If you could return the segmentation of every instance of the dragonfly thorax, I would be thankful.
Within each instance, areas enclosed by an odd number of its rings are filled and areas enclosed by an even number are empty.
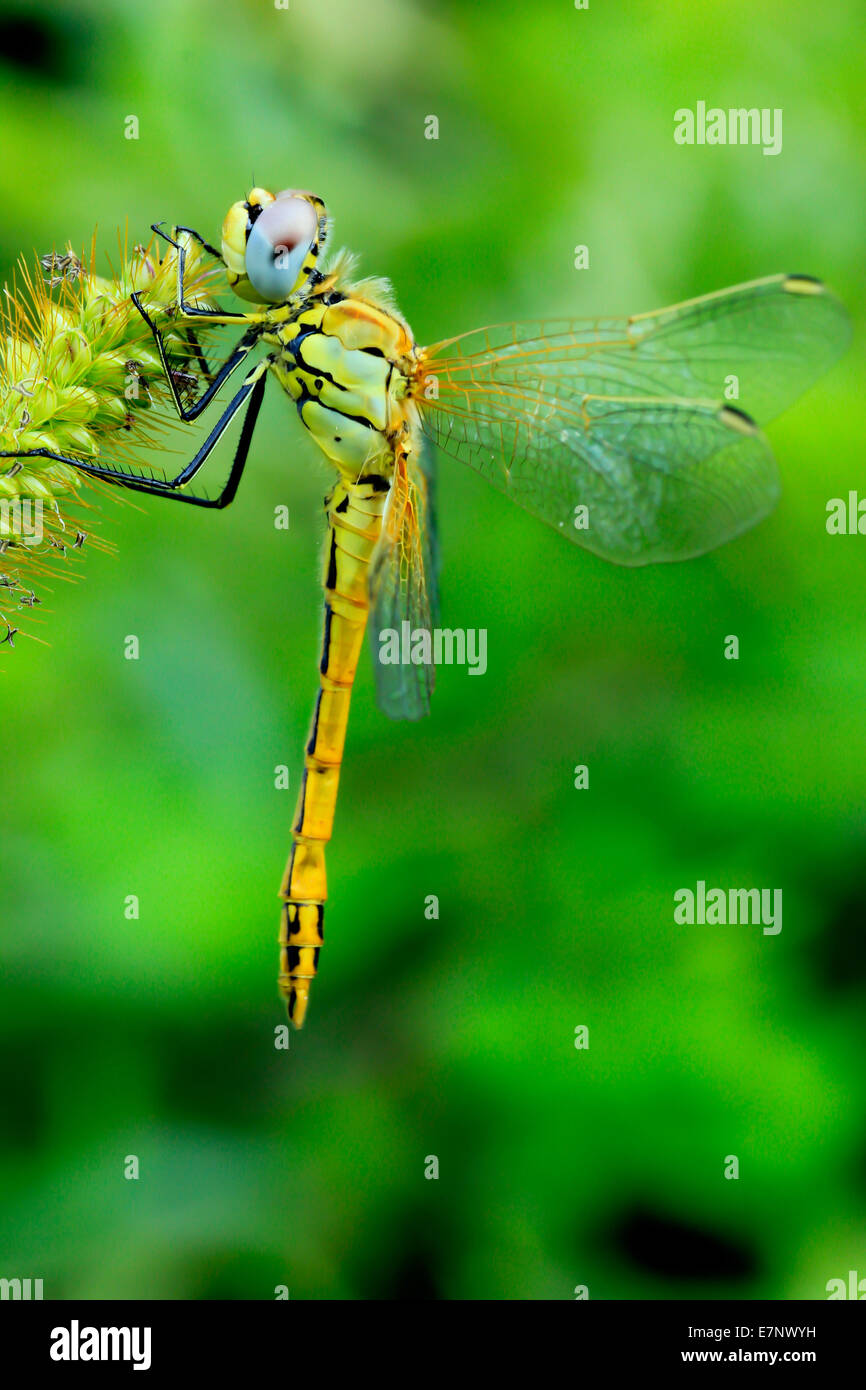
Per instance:
[[[374,472],[390,477],[396,444],[408,430],[413,408],[408,396],[408,385],[414,362],[414,346],[406,326],[390,312],[368,300],[333,291],[307,303],[297,316],[266,329],[262,338],[276,347],[270,359],[273,372],[295,402],[301,420],[329,460],[351,479]]]

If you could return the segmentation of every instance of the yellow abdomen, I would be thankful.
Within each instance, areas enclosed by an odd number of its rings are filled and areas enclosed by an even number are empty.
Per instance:
[[[324,850],[332,832],[352,687],[364,637],[369,607],[368,576],[395,470],[395,458],[405,448],[409,432],[407,382],[416,354],[408,329],[397,317],[369,302],[333,293],[265,336],[277,348],[270,365],[297,406],[302,422],[341,475],[326,503],[329,530],[325,569],[325,616],[319,692],[305,754],[304,774],[292,829],[293,842],[280,891],[284,903],[280,935],[280,990],[287,1002],[289,1018],[297,1028],[303,1024],[323,937],[324,904],[327,894]]]
[[[327,895],[324,846],[331,837],[352,687],[365,632],[368,610],[368,567],[381,531],[388,486],[382,478],[354,483],[339,482],[326,503],[330,528],[325,577],[325,616],[319,691],[306,750],[304,772],[293,825],[293,843],[280,892],[284,902],[280,935],[281,956],[279,986],[287,1002],[289,1018],[297,1028],[303,1024],[311,981],[316,973],[323,932],[324,903]]]

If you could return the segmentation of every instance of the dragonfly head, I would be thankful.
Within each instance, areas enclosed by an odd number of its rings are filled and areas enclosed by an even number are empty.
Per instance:
[[[285,190],[277,194],[261,188],[253,188],[245,200],[234,203],[227,213],[222,230],[222,252],[227,268],[229,284],[238,296],[251,302],[279,304],[323,278],[315,266],[326,239],[328,220],[324,204],[315,194],[297,190]]]

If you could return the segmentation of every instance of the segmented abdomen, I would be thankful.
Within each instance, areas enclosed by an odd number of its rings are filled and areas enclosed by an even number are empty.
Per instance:
[[[303,1025],[311,982],[315,976],[323,937],[324,903],[327,895],[324,846],[331,837],[352,687],[363,641],[368,612],[368,568],[380,531],[390,482],[373,475],[360,482],[338,481],[326,504],[329,527],[325,580],[325,615],[319,690],[306,749],[304,773],[293,825],[293,843],[280,891],[284,902],[280,934],[280,991],[286,999],[289,1017],[296,1028]]]

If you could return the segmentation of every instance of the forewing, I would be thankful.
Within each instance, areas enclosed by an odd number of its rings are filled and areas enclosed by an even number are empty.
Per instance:
[[[846,310],[816,281],[800,276],[777,276],[631,319],[513,324],[469,334],[428,349],[422,373],[424,430],[439,447],[468,463],[523,506],[583,546],[611,560],[630,565],[690,558],[740,533],[765,516],[779,496],[776,467],[765,441],[739,407],[768,420],[787,406],[842,353],[849,337]],[[721,398],[736,399],[738,409],[720,406]]]

